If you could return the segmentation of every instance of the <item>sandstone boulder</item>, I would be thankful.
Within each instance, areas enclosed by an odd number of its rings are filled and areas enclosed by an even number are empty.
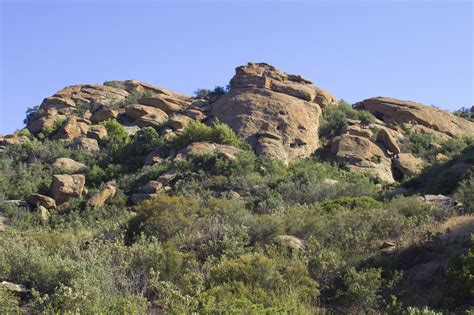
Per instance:
[[[309,81],[298,76],[286,74],[269,65],[251,63],[236,69],[236,74],[231,81],[231,90],[219,98],[212,106],[210,116],[214,117],[230,126],[238,135],[249,143],[257,154],[261,154],[280,159],[286,163],[298,157],[311,155],[318,147],[318,128],[321,111],[320,105],[337,101],[334,97],[311,85]]]
[[[393,160],[395,166],[402,174],[406,175],[410,175],[415,174],[421,171],[423,167],[423,161],[420,159],[415,157],[413,154],[409,153],[400,153],[396,155],[395,155]]]
[[[340,136],[333,139],[331,151],[336,160],[345,165],[350,171],[358,172],[385,182],[391,183],[395,182],[393,176],[391,169],[391,161],[380,147],[368,139],[363,137],[346,134]]]
[[[158,108],[137,104],[133,104],[125,107],[126,117],[132,120],[136,120],[140,119],[145,126],[147,122],[150,123],[155,122],[160,125],[164,123],[168,120],[168,116],[165,112]]]
[[[76,139],[72,145],[72,148],[80,150],[84,150],[90,152],[96,152],[100,151],[100,148],[98,143],[97,140],[89,138],[83,137],[79,137],[81,138],[76,138]]]
[[[37,134],[44,130],[45,128],[53,126],[57,121],[62,121],[66,120],[66,116],[64,115],[57,114],[57,110],[54,114],[52,114],[45,116],[39,117],[30,122],[27,127],[30,132],[34,134]]]
[[[426,132],[431,132],[436,135],[440,133],[450,137],[455,137],[474,134],[474,123],[445,111],[418,103],[391,98],[381,97],[370,98],[356,104],[355,107],[359,109],[363,109],[368,111],[378,118],[382,120],[387,124],[391,125],[401,130],[407,130],[415,127],[423,126]]]
[[[160,109],[168,114],[179,111],[184,108],[189,107],[190,102],[175,98],[165,95],[158,95],[154,97],[148,97],[139,99],[137,103]]]
[[[146,156],[144,162],[145,165],[152,165],[157,163],[161,163],[163,162],[163,158],[161,157],[161,153],[160,149],[155,149]]]
[[[398,144],[395,138],[392,134],[391,132],[386,129],[380,129],[377,135],[377,141],[383,142],[387,149],[391,151],[392,153],[396,154],[401,152]]]
[[[217,144],[209,142],[196,142],[189,145],[185,148],[179,151],[174,160],[177,161],[184,159],[191,155],[201,155],[216,154],[220,158],[227,160],[232,160],[236,159],[236,153],[237,155],[241,150],[232,146]]]
[[[275,238],[275,242],[282,247],[298,252],[299,251],[304,250],[305,246],[305,245],[304,241],[294,236],[290,235],[280,235]]]
[[[167,126],[171,127],[173,129],[180,129],[184,128],[185,125],[191,121],[191,118],[187,116],[179,114],[172,114],[167,122]]]
[[[40,219],[40,221],[44,224],[48,223],[50,218],[50,214],[47,208],[41,205],[39,205],[37,209]]]
[[[92,125],[87,133],[87,137],[93,139],[98,140],[96,141],[101,141],[106,139],[108,135],[106,127],[101,125]]]
[[[64,158],[59,158],[55,160],[55,161],[52,165],[53,168],[58,170],[62,172],[71,173],[75,173],[75,174],[87,172],[88,168],[85,164],[75,161],[73,159],[62,157]]]
[[[116,183],[113,181],[109,181],[111,182],[107,182],[101,190],[95,194],[87,201],[87,205],[91,207],[99,207],[105,204],[105,202],[109,200],[115,196],[116,192]]]
[[[27,202],[32,206],[37,206],[39,205],[47,209],[52,209],[56,208],[56,203],[54,199],[50,197],[44,195],[38,194],[30,194],[26,199]]]
[[[152,180],[147,183],[139,188],[139,192],[143,194],[156,194],[163,190],[163,185],[160,181]]]
[[[345,128],[342,132],[342,133],[346,133],[351,135],[363,137],[370,139],[371,138],[373,134],[371,130],[368,128],[363,128],[357,125],[349,125],[349,126]]]
[[[120,113],[116,110],[105,107],[102,107],[95,111],[90,118],[91,122],[93,123],[97,123],[111,119],[116,119]]]
[[[5,281],[1,281],[0,286],[8,291],[16,293],[23,293],[27,292],[26,287],[20,284],[17,284]]]
[[[138,204],[144,202],[144,201],[152,199],[158,196],[157,194],[152,194],[136,193],[138,194],[133,194],[130,199],[133,204]]]
[[[53,140],[61,140],[59,139],[71,140],[83,134],[86,134],[89,129],[91,122],[85,119],[74,116],[70,116],[66,121],[52,137]]]
[[[83,84],[81,85],[77,85],[69,86],[59,91],[52,96],[45,99],[40,107],[44,109],[51,108],[75,107],[79,104],[91,104],[108,105],[117,102],[122,101],[128,97],[130,93],[122,89],[98,84]]]
[[[85,179],[84,175],[77,174],[75,175],[53,175],[52,182],[50,187],[50,191],[51,197],[55,200],[57,204],[61,204],[65,202],[71,198],[81,197],[84,192]]]
[[[170,90],[155,86],[148,83],[143,82],[136,80],[129,80],[121,81],[117,80],[115,81],[110,81],[104,82],[104,85],[116,88],[122,89],[130,93],[140,93],[149,92],[155,95],[163,95],[171,97],[175,99],[186,100],[191,99],[187,96],[179,93],[174,92]]]

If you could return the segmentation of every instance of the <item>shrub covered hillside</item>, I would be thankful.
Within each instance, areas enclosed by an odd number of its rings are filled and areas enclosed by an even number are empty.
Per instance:
[[[28,111],[24,129],[0,139],[0,314],[42,313],[118,314],[291,314],[340,313],[427,314],[470,312],[474,303],[474,252],[471,235],[474,231],[474,164],[472,132],[474,124],[454,115],[416,103],[386,98],[371,98],[352,106],[317,87],[301,76],[286,74],[267,64],[250,64],[238,68],[227,89],[199,90],[193,98],[137,81],[111,81],[101,85],[78,85],[65,88]],[[408,108],[398,117],[394,108]]]

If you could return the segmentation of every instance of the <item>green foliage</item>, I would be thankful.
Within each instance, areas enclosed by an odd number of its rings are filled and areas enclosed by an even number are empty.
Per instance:
[[[105,126],[107,130],[108,136],[107,140],[108,140],[111,147],[114,151],[119,150],[128,143],[129,143],[130,139],[128,134],[125,129],[116,119],[111,119],[106,121],[101,122],[101,125]]]
[[[66,121],[63,119],[56,119],[53,124],[49,126],[46,126],[37,136],[38,139],[43,140],[55,134],[58,130],[64,123]]]
[[[215,97],[220,96],[226,93],[227,91],[227,89],[221,86],[216,86],[213,90],[205,89],[199,89],[194,92],[196,98],[209,100]]]
[[[182,133],[172,139],[168,145],[169,147],[178,149],[183,148],[194,142],[201,142],[205,141],[234,146],[237,147],[242,146],[242,142],[228,126],[222,123],[216,123],[212,126],[205,125],[205,124],[198,121],[192,121],[187,124]]]
[[[471,176],[471,178],[468,178],[461,182],[455,192],[454,197],[456,200],[464,204],[466,213],[474,213],[474,176]]]
[[[452,292],[458,300],[460,300],[463,302],[469,302],[474,296],[474,248],[472,244],[470,249],[465,255],[461,255],[458,260],[448,271],[448,279],[450,280],[450,284],[453,288]],[[471,236],[471,241],[474,245],[474,233]]]
[[[29,107],[27,108],[26,112],[26,116],[23,122],[25,125],[26,126],[34,120],[39,113],[40,115],[39,105],[35,105],[37,106]]]
[[[382,286],[381,269],[369,269],[358,271],[354,268],[350,268],[343,279],[345,290],[339,290],[337,297],[345,304],[349,306],[352,312],[360,312],[370,310],[376,310],[378,304],[380,299],[379,292]]]
[[[320,122],[319,134],[323,138],[329,139],[330,138],[340,134],[343,129],[348,126],[347,119],[359,120],[364,125],[369,125],[375,121],[375,117],[367,111],[354,109],[351,105],[343,100],[340,100],[337,105],[330,105],[326,106],[321,117]]]

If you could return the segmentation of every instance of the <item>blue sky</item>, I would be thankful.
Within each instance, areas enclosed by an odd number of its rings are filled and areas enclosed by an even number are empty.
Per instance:
[[[41,103],[42,99],[69,85],[81,83],[99,83],[113,79],[137,79],[191,95],[197,88],[212,88],[217,85],[226,85],[234,72],[234,68],[249,61],[264,61],[290,73],[300,74],[313,80],[315,84],[352,103],[373,96],[388,96],[416,101],[452,110],[465,106],[474,105],[473,86],[473,6],[471,1],[291,1],[72,1],[45,1],[1,0],[1,46],[0,133],[9,133],[21,127],[26,108]]]

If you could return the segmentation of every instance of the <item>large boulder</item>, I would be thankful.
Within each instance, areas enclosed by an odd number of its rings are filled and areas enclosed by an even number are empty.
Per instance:
[[[262,154],[279,159],[286,163],[298,157],[310,156],[319,146],[318,135],[319,119],[322,106],[337,101],[333,96],[311,85],[310,81],[297,76],[284,73],[269,65],[250,63],[236,69],[236,74],[231,81],[231,90],[219,98],[212,106],[210,116],[215,117],[220,121],[230,126],[238,135],[249,143],[257,154]]]
[[[52,96],[45,99],[40,108],[46,109],[49,108],[53,108],[60,109],[64,107],[75,107],[79,104],[86,104],[107,105],[124,100],[128,97],[130,93],[120,88],[96,84],[83,84],[81,85],[77,85],[69,86],[59,91]]]
[[[163,111],[161,109],[149,106],[137,104],[132,104],[125,107],[126,117],[132,120],[137,120],[137,124],[141,127],[150,126],[160,125],[164,123],[168,120],[168,115]]]
[[[88,168],[85,164],[81,163],[69,158],[63,157],[55,160],[55,161],[52,165],[53,168],[61,172],[72,173],[82,173],[87,172]]]
[[[132,94],[137,93],[141,93],[148,92],[155,96],[161,95],[165,95],[171,97],[175,99],[186,100],[191,99],[187,96],[179,93],[174,92],[170,90],[155,86],[148,83],[143,82],[136,80],[127,80],[123,81],[117,80],[113,80],[115,81],[110,81],[104,82],[105,87],[106,86],[122,89]]]
[[[158,96],[142,98],[138,100],[138,103],[141,104],[153,107],[158,108],[169,114],[173,112],[179,111],[188,106],[191,102],[165,95],[156,95]]]
[[[117,118],[119,114],[117,110],[109,108],[103,106],[93,113],[90,119],[92,123],[99,123],[99,122]]]
[[[85,179],[84,175],[77,174],[75,175],[53,175],[52,182],[50,188],[50,193],[51,197],[55,200],[57,204],[61,204],[69,200],[71,198],[80,197],[84,194]]]
[[[394,164],[395,167],[404,175],[412,175],[418,173],[422,170],[423,166],[423,160],[420,159],[414,156],[413,154],[409,153],[400,153],[396,155],[395,155],[393,160]]]
[[[87,205],[91,207],[99,207],[105,204],[105,202],[109,200],[115,196],[116,192],[116,183],[112,181],[108,182],[107,182],[101,190],[95,194],[88,200]]]
[[[384,143],[384,144],[388,150],[395,154],[400,153],[401,151],[396,139],[388,129],[380,129],[377,135],[377,141]]]
[[[418,103],[391,98],[383,97],[374,97],[355,104],[355,108],[366,110],[389,125],[400,130],[410,130],[431,133],[438,136],[442,133],[448,137],[455,137],[474,134],[474,123],[445,111]]]
[[[394,180],[391,168],[391,160],[386,155],[384,151],[376,144],[364,137],[347,134],[344,134],[333,139],[331,149],[331,153],[337,161],[345,165],[349,170],[367,175],[367,176],[386,182],[393,184]]]
[[[196,142],[189,145],[183,149],[179,151],[174,160],[175,161],[183,160],[185,158],[189,156],[196,155],[205,155],[216,154],[220,158],[227,160],[232,160],[236,159],[236,155],[242,150],[232,146],[212,143],[210,142]]]
[[[30,194],[26,199],[27,203],[31,205],[32,206],[41,206],[47,209],[52,209],[56,208],[56,203],[54,199],[50,197],[44,195],[38,194]]]
[[[52,137],[53,140],[58,140],[62,139],[67,140],[72,140],[77,137],[83,134],[86,134],[89,129],[91,122],[85,119],[74,116],[70,116],[67,120]]]
[[[77,149],[84,150],[90,152],[96,152],[100,151],[100,148],[97,140],[92,138],[80,137],[81,138],[76,138],[73,144],[72,143],[72,148]]]
[[[108,134],[106,127],[101,125],[92,125],[87,133],[87,137],[99,141],[105,140],[107,138]]]

